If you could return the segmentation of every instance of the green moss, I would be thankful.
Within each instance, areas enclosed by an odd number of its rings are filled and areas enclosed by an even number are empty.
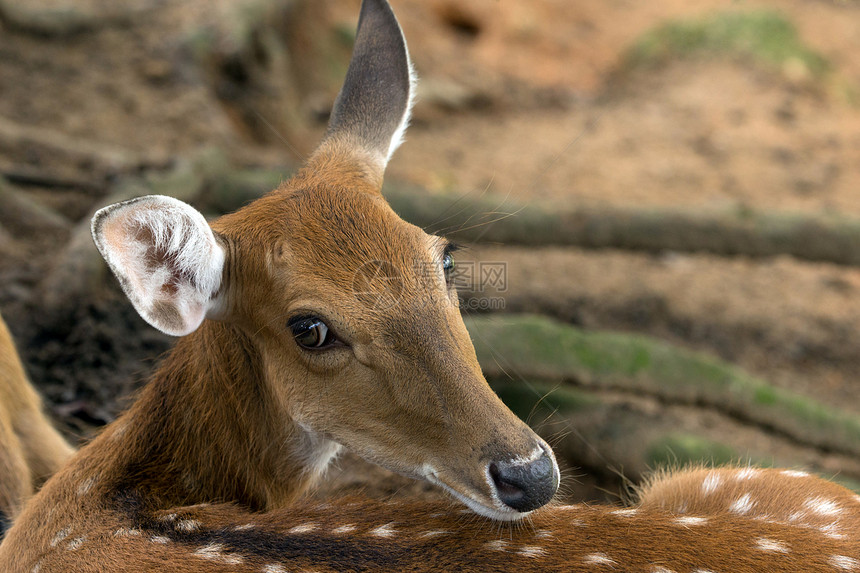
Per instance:
[[[665,402],[696,405],[709,408],[788,436],[800,443],[855,455],[860,453],[860,416],[830,408],[809,397],[776,387],[729,364],[704,354],[683,349],[643,336],[615,333],[585,331],[544,317],[529,315],[493,315],[465,318],[479,359],[489,378],[503,376],[507,372],[515,372],[529,380],[552,380],[601,389],[619,390],[654,396]]]
[[[600,406],[603,402],[593,395],[575,388],[548,384],[544,382],[514,382],[496,379],[490,380],[491,386],[496,393],[517,416],[526,421],[538,413],[544,417],[551,414],[557,413],[562,415],[579,412]]]
[[[782,70],[790,66],[800,67],[814,77],[820,77],[828,71],[829,66],[826,59],[802,43],[793,24],[780,14],[772,11],[718,13],[701,19],[666,22],[642,36],[628,51],[624,59],[627,68],[652,67],[674,60],[705,56],[725,56],[745,59],[765,66]]]
[[[646,450],[646,462],[651,468],[670,467],[683,467],[696,464],[711,466],[728,465],[739,458],[736,450],[728,445],[703,438],[695,435],[678,433],[665,436],[655,441]]]

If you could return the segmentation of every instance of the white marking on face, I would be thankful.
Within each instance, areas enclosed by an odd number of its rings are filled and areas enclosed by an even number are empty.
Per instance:
[[[854,501],[858,503],[860,503],[860,495],[854,495],[853,498]]]
[[[706,495],[713,493],[717,489],[721,483],[721,478],[719,474],[715,472],[710,472],[703,481],[702,486],[702,492]]]
[[[675,571],[661,566],[652,566],[652,567],[649,572],[650,573],[676,573]]]
[[[423,533],[418,537],[425,538],[429,538],[448,534],[449,532],[448,531],[440,530],[432,530]]]
[[[141,536],[142,532],[138,529],[120,528],[114,532],[114,537],[136,537]]]
[[[748,480],[758,476],[761,472],[761,470],[752,467],[748,467],[742,469],[737,472],[735,476],[736,480],[741,481]]]
[[[828,562],[833,567],[846,571],[857,571],[860,567],[860,560],[851,557],[840,555],[833,555],[829,557]]]
[[[604,553],[599,552],[590,554],[584,556],[583,560],[586,564],[590,564],[617,565],[616,561],[610,558]]]
[[[396,533],[393,528],[393,522],[391,522],[380,526],[368,532],[371,535],[379,537],[386,538],[393,537]]]
[[[623,517],[628,517],[636,515],[638,512],[638,510],[634,508],[629,508],[627,509],[622,509],[616,510],[609,512],[613,515]]]
[[[315,523],[308,523],[293,527],[286,533],[293,534],[303,534],[311,532],[317,529],[318,525]]]
[[[534,546],[522,546],[515,554],[526,557],[534,558],[538,558],[547,555],[544,549],[540,547]]]
[[[278,564],[268,564],[263,566],[262,573],[287,573],[287,571],[282,565]]]
[[[765,538],[758,538],[754,541],[756,546],[760,551],[779,553],[788,553],[790,550],[787,544],[781,541]]]
[[[505,540],[498,539],[485,543],[484,548],[489,550],[496,551],[506,551],[509,542]]]
[[[86,536],[82,536],[71,540],[68,544],[66,548],[67,550],[72,551],[76,550],[82,546],[87,540]]]
[[[176,530],[184,532],[193,532],[199,530],[201,525],[199,521],[191,519],[180,520],[176,525]]]
[[[843,510],[838,505],[835,501],[826,499],[822,497],[809,498],[804,502],[804,506],[810,510],[810,511],[819,515],[832,516],[841,514]]]
[[[58,531],[52,539],[51,538],[50,545],[51,547],[55,547],[61,542],[68,537],[72,530],[72,526],[70,525]]]
[[[801,478],[805,477],[809,477],[810,474],[808,472],[795,470],[781,470],[780,474],[790,477]]]
[[[537,530],[534,537],[543,539],[550,538],[554,537],[553,533],[549,530]]]
[[[41,569],[41,560],[40,562],[36,563],[36,565],[32,568],[31,573],[40,573]]]
[[[166,514],[159,517],[159,521],[167,523],[171,523],[175,521],[176,520],[178,516],[174,513],[169,513],[171,514]]]
[[[247,523],[247,524],[238,525],[233,528],[234,531],[246,531],[252,529],[256,527],[256,525],[251,523]]]
[[[332,530],[332,534],[341,534],[350,533],[356,530],[358,528],[352,524],[348,524],[336,528]]]
[[[579,504],[575,504],[573,505],[562,505],[554,507],[553,509],[557,511],[568,511],[581,510],[583,505]]]
[[[708,523],[708,519],[703,517],[685,516],[674,519],[674,522],[679,525],[686,526],[699,526],[704,525]]]
[[[748,493],[742,496],[734,502],[733,502],[729,508],[729,512],[740,514],[742,515],[748,513],[752,508],[755,503],[751,498],[751,495]]]
[[[240,556],[233,554],[227,554],[223,553],[224,547],[222,544],[212,543],[198,549],[193,555],[207,560],[216,561],[227,564],[240,564],[245,560]]]
[[[171,541],[168,537],[162,536],[153,536],[149,539],[152,543],[161,544],[167,544]]]

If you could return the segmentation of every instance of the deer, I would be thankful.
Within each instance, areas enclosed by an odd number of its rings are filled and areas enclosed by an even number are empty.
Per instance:
[[[0,567],[9,573],[194,572],[268,573],[342,571],[646,571],[657,573],[704,571],[860,571],[860,501],[848,489],[800,472],[744,468],[682,471],[655,479],[632,507],[556,504],[561,472],[551,448],[493,394],[481,371],[451,283],[456,246],[400,219],[381,196],[383,173],[408,124],[416,82],[402,30],[386,0],[363,0],[352,58],[321,143],[294,177],[241,209],[210,222],[191,206],[169,197],[147,196],[106,207],[93,216],[93,240],[139,315],[153,327],[179,338],[130,408],[75,454],[26,505],[0,546]],[[389,470],[440,486],[457,502],[384,502],[350,498],[319,502],[301,499],[344,447]],[[761,486],[745,499],[737,488]]]
[[[63,465],[73,452],[73,448],[54,427],[44,413],[41,398],[27,376],[6,323],[0,315],[0,540],[13,519],[19,514],[26,500],[52,475]]]

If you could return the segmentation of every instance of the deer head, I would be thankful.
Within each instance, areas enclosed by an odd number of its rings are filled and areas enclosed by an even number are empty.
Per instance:
[[[453,245],[400,219],[381,196],[382,175],[408,124],[415,81],[402,31],[385,0],[364,0],[353,57],[322,143],[297,176],[253,203],[210,224],[191,206],[168,197],[150,196],[107,207],[96,214],[92,226],[96,244],[139,314],[152,326],[173,336],[193,335],[205,321],[219,321],[245,340],[258,365],[259,379],[240,380],[237,391],[258,391],[267,398],[265,420],[245,419],[250,435],[278,425],[290,431],[310,471],[324,468],[341,443],[366,459],[396,472],[440,485],[476,512],[499,520],[514,520],[547,503],[557,490],[560,474],[549,446],[502,404],[485,381],[458,308],[457,295],[450,282]]]

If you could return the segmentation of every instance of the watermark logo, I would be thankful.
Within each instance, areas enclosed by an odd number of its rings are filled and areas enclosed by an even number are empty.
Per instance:
[[[374,260],[362,264],[355,272],[352,283],[353,296],[360,302],[371,309],[383,311],[393,308],[401,302],[405,296],[417,297],[426,305],[433,305],[441,294],[437,287],[432,286],[440,279],[441,270],[437,264],[422,265],[411,270],[409,284],[427,285],[426,290],[407,293],[405,276],[399,269],[388,261]],[[480,311],[505,309],[505,299],[500,294],[508,291],[507,263],[496,261],[466,261],[457,263],[448,276],[448,280],[452,287],[461,294],[457,301],[461,309]],[[443,294],[445,300],[450,302],[450,298]],[[415,300],[409,300],[410,304],[414,304]]]
[[[363,304],[375,310],[389,310],[399,303],[404,291],[404,283],[402,275],[396,267],[387,261],[374,260],[362,264],[356,271],[353,277],[352,288],[354,297]]]

